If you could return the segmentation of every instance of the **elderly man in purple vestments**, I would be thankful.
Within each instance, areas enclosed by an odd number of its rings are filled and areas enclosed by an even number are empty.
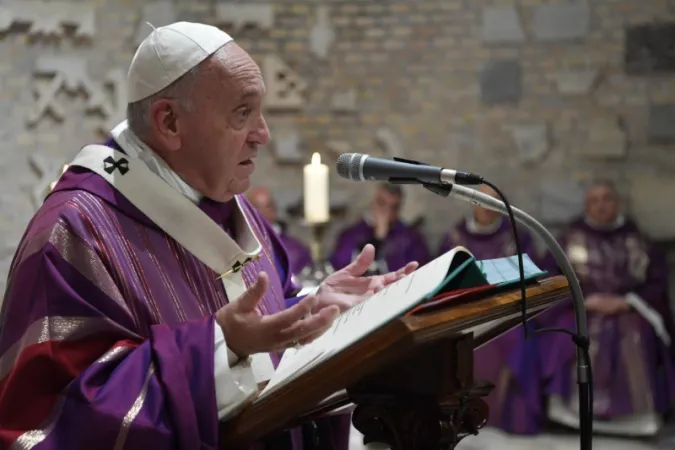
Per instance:
[[[475,351],[474,378],[495,383],[495,388],[486,399],[490,410],[489,425],[514,433],[533,434],[538,432],[545,416],[542,408],[539,371],[535,351],[537,343],[535,335],[525,341],[522,326],[518,326]],[[470,216],[464,219],[445,235],[441,243],[439,254],[442,254],[457,246],[467,247],[479,260],[499,258],[515,255],[516,251],[511,225],[505,217],[497,212],[476,206]],[[519,228],[518,235],[522,252],[536,262],[538,254],[532,237],[525,229]],[[478,190],[497,198],[497,194],[491,187],[481,186]]]
[[[572,222],[561,234],[559,241],[574,266],[585,296],[589,320],[590,348],[593,373],[595,430],[602,433],[641,436],[653,435],[660,429],[663,417],[675,404],[675,375],[670,349],[672,338],[672,317],[667,296],[667,267],[664,255],[655,248],[632,221],[621,213],[619,197],[613,183],[599,180],[588,188],[585,199],[585,216]],[[548,415],[554,421],[570,426],[578,426],[575,368],[575,347],[567,336],[547,333],[542,339],[541,346],[544,376],[548,378]],[[541,325],[574,329],[573,308],[571,302],[562,302],[536,319]],[[550,261],[549,271],[557,271],[556,262]]]
[[[275,201],[272,194],[268,188],[258,187],[247,192],[247,199],[273,227],[284,247],[289,257],[289,261],[292,274],[299,275],[305,267],[311,266],[312,258],[310,251],[307,246],[287,233],[286,224],[279,220]]]
[[[296,299],[289,274],[289,257],[271,227],[241,195],[249,186],[258,145],[266,144],[270,136],[262,112],[265,88],[259,67],[225,32],[207,25],[182,22],[154,29],[139,47],[129,67],[127,120],[114,129],[105,145],[86,146],[78,154],[28,226],[13,261],[1,313],[0,350],[0,447],[23,449],[227,449],[227,442],[219,442],[218,423],[237,414],[258,396],[258,383],[269,380],[285,348],[310,341],[322,333],[340,312],[415,269],[415,262],[384,276],[362,277],[375,256],[369,245],[352,264],[328,277],[314,294]],[[319,449],[347,449],[348,423],[342,419],[339,427],[331,423],[305,441],[318,442]],[[308,449],[300,428],[259,443],[251,448]]]
[[[330,258],[331,265],[337,270],[350,264],[363,248],[370,243],[376,250],[375,260],[369,269],[368,274],[381,274],[393,270],[398,270],[406,265],[408,261],[416,261],[420,264],[426,264],[430,259],[428,247],[420,233],[400,220],[399,215],[403,199],[403,192],[400,186],[385,183],[377,186],[371,205],[369,214],[355,224],[347,228],[339,235],[333,252]]]

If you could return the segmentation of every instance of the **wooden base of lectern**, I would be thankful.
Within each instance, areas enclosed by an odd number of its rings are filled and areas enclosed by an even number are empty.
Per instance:
[[[364,435],[364,443],[377,442],[387,444],[394,450],[441,450],[452,449],[466,436],[476,434],[488,421],[488,407],[481,398],[489,394],[493,386],[489,384],[479,385],[474,384],[472,371],[473,365],[473,340],[471,334],[457,339],[442,339],[425,347],[410,357],[379,372],[375,375],[365,378],[347,390],[350,399],[356,406],[352,418],[353,426]]]

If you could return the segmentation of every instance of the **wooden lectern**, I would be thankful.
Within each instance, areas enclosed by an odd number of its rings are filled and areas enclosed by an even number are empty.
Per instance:
[[[238,416],[221,426],[222,447],[228,450],[245,446],[274,432],[300,424],[349,405],[353,407],[352,423],[364,436],[365,442],[382,442],[390,445],[393,450],[428,450],[453,449],[464,436],[478,433],[488,420],[489,411],[483,399],[494,386],[473,380],[473,350],[521,322],[521,291],[517,286],[514,290],[470,302],[450,304],[447,308],[426,314],[405,316],[395,320],[300,376],[296,380],[250,406]],[[546,279],[527,289],[527,310],[530,317],[546,309],[556,302],[569,296],[567,281],[563,276]]]

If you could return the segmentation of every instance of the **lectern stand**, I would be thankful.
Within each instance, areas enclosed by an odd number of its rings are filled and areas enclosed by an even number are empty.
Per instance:
[[[365,377],[347,390],[349,398],[356,406],[353,412],[352,420],[355,428],[363,434],[366,442],[380,442],[389,444],[392,449],[452,449],[465,435],[474,434],[486,423],[488,416],[487,406],[481,398],[488,395],[493,386],[489,384],[475,384],[473,380],[473,339],[471,333],[457,338],[440,339],[420,349],[405,360],[392,365],[385,371]]]
[[[395,450],[452,450],[463,437],[476,433],[488,421],[489,411],[483,399],[492,390],[492,384],[473,380],[473,350],[520,323],[520,289],[516,290],[467,303],[458,303],[436,312],[399,318],[300,376],[293,382],[255,403],[234,419],[221,426],[221,447],[228,450],[243,447],[281,429],[293,427],[351,404],[353,408],[352,423],[364,436],[365,442],[383,442]],[[569,295],[566,278],[554,277],[542,281],[527,290],[528,315],[537,314]]]

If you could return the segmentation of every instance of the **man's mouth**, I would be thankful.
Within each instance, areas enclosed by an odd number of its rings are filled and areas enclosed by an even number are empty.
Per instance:
[[[252,165],[253,165],[253,161],[252,159],[248,159],[239,163],[239,165],[245,166]]]

